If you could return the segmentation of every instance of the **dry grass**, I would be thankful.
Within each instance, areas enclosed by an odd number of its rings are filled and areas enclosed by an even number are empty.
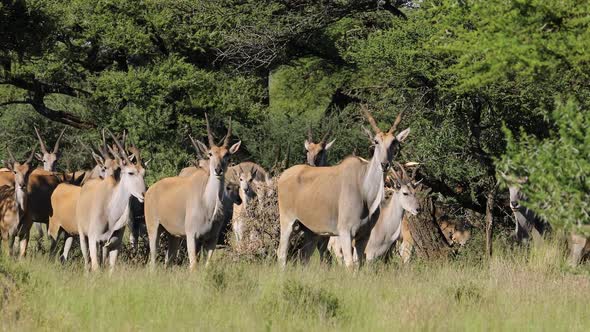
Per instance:
[[[145,267],[123,262],[111,277],[107,273],[87,274],[83,272],[81,260],[77,260],[64,267],[48,261],[44,256],[31,257],[22,262],[0,260],[0,286],[10,279],[10,297],[1,304],[13,314],[1,313],[0,330],[173,330],[304,330],[308,331],[331,330],[441,330],[531,330],[584,331],[589,329],[588,298],[590,291],[589,265],[573,270],[568,268],[558,243],[550,243],[529,253],[520,249],[497,250],[496,256],[488,261],[461,259],[433,262],[414,261],[411,265],[402,265],[396,260],[389,264],[377,264],[352,273],[339,266],[325,267],[314,259],[309,266],[289,266],[282,272],[274,262],[236,262],[224,255],[215,255],[215,262],[207,270],[201,265],[191,274],[185,266],[151,271]]]
[[[276,176],[272,181],[270,188],[256,188],[255,191],[263,194],[254,199],[245,211],[245,214],[240,217],[244,223],[244,231],[243,240],[239,244],[232,235],[229,239],[231,252],[236,260],[273,260],[276,256],[276,249],[279,243],[280,230],[278,204],[277,183]]]
[[[228,237],[230,248],[229,254],[236,260],[259,261],[276,261],[276,250],[279,244],[280,234],[277,182],[278,178],[274,176],[270,187],[257,188],[256,192],[264,194],[253,200],[246,211],[246,215],[241,216],[244,222],[244,239],[239,244],[233,236]],[[296,225],[292,236],[290,248],[292,256],[302,244],[303,232],[298,230],[299,225]]]

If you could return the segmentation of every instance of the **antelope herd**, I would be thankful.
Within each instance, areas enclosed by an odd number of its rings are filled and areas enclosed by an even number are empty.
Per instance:
[[[36,145],[23,163],[17,162],[9,148],[4,170],[0,169],[0,239],[3,251],[16,256],[15,245],[18,239],[18,256],[25,256],[32,224],[37,223],[41,235],[43,224],[47,224],[47,233],[51,241],[50,256],[56,255],[60,237],[66,237],[60,261],[67,261],[74,237],[78,237],[86,270],[97,270],[107,262],[112,272],[123,241],[124,227],[133,223],[133,202],[143,207],[150,252],[149,265],[155,266],[160,235],[165,234],[167,241],[164,264],[168,265],[176,256],[182,239],[186,241],[190,269],[194,269],[199,256],[204,255],[207,266],[224,232],[230,224],[236,243],[246,241],[244,229],[248,220],[248,206],[254,202],[273,195],[275,190],[278,196],[280,239],[277,255],[280,266],[286,266],[292,232],[297,228],[304,233],[299,259],[306,263],[316,248],[323,262],[328,254],[349,267],[372,261],[389,253],[397,240],[404,239],[399,251],[405,262],[412,240],[408,230],[406,214],[417,215],[421,210],[417,194],[422,186],[415,178],[415,168],[410,176],[405,168],[414,167],[417,163],[398,164],[394,159],[411,132],[409,128],[397,132],[402,119],[401,112],[387,131],[382,131],[365,105],[361,109],[372,130],[363,127],[374,148],[370,160],[351,155],[332,167],[327,164],[327,153],[336,140],[328,142],[329,130],[318,143],[314,143],[311,127],[304,142],[307,164],[290,167],[281,174],[275,187],[267,171],[253,162],[243,162],[230,167],[231,157],[240,149],[241,141],[231,144],[232,134],[231,118],[226,136],[216,143],[206,116],[208,145],[190,137],[198,159],[194,165],[183,169],[178,176],[161,179],[147,189],[144,180],[146,164],[142,161],[140,149],[129,143],[125,133],[118,138],[107,130],[102,130],[102,141],[98,148],[80,143],[93,158],[96,166],[92,169],[69,173],[58,173],[55,168],[60,157],[59,146],[64,133],[63,129],[50,152],[38,130],[34,128],[42,153],[35,153]],[[547,224],[534,218],[534,213],[518,204],[524,197],[513,184],[510,188],[510,205],[515,214],[516,232],[522,239],[531,236],[537,241],[548,229]],[[441,232],[449,243],[464,244],[470,234],[446,223],[441,225]],[[580,257],[590,249],[587,238],[578,237],[570,241]],[[33,157],[43,163],[43,168],[32,168]],[[138,231],[132,230],[130,242],[135,243]],[[510,183],[519,184],[522,180],[512,179]],[[107,145],[107,132],[113,144]],[[386,189],[386,179],[393,187]]]

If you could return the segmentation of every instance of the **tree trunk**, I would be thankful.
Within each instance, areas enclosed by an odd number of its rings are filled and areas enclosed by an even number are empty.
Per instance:
[[[493,186],[488,193],[487,197],[486,210],[485,221],[486,219],[486,253],[487,257],[492,257],[492,249],[493,220],[493,210],[494,208],[496,191],[497,187]]]
[[[422,210],[417,216],[408,215],[408,219],[407,226],[413,242],[413,248],[417,257],[430,259],[435,258],[447,258],[451,250],[442,233],[436,221],[436,208],[431,197],[428,196],[420,198],[420,202]]]

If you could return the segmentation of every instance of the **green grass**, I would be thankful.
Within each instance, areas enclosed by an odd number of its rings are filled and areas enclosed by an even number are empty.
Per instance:
[[[161,268],[151,272],[146,267],[122,263],[111,277],[105,272],[86,275],[79,260],[65,267],[48,261],[42,256],[32,257],[20,262],[0,260],[0,287],[5,284],[13,285],[0,310],[0,330],[109,330],[113,331],[186,330],[286,331],[357,330],[531,330],[586,331],[590,328],[589,308],[590,282],[588,267],[568,269],[557,246],[551,245],[528,254],[518,251],[498,252],[491,261],[474,263],[466,259],[444,262],[417,262],[404,266],[396,262],[386,265],[380,264],[352,273],[340,267],[324,267],[315,262],[306,267],[290,266],[284,272],[272,263],[232,263],[218,254],[215,264],[206,269],[202,266],[192,273],[183,266],[165,270]]]

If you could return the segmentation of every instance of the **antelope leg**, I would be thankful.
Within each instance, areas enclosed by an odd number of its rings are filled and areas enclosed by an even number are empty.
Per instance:
[[[88,249],[87,244],[86,237],[80,230],[79,233],[80,246],[84,261],[85,269],[87,272],[89,268],[88,255]]]
[[[71,248],[71,246],[73,242],[73,236],[67,235],[65,242],[62,256],[60,257],[60,261],[62,264],[66,262],[68,257],[69,252]]]
[[[212,256],[214,251],[216,247],[217,241],[217,237],[212,238],[214,239],[210,239],[205,243],[204,248],[206,251],[206,260],[205,267],[208,267],[211,261]]]
[[[90,255],[91,267],[92,271],[95,271],[99,269],[99,265],[97,249],[97,241],[96,236],[92,235],[88,235],[88,243]]]
[[[158,233],[157,229],[151,233],[148,232],[149,243],[150,251],[150,264],[152,268],[155,268],[157,252],[158,238]]]
[[[295,222],[295,220],[286,220],[281,215],[281,229],[280,242],[277,254],[279,264],[284,268],[286,265],[289,246],[289,241],[291,234],[293,230],[293,225]]]
[[[349,231],[340,231],[339,235],[338,237],[340,242],[341,248],[344,258],[345,265],[348,269],[352,267],[354,262],[353,261],[352,246],[351,235]]]
[[[190,270],[194,270],[196,263],[196,240],[194,232],[186,235],[187,247],[188,254],[189,260],[189,268]]]

